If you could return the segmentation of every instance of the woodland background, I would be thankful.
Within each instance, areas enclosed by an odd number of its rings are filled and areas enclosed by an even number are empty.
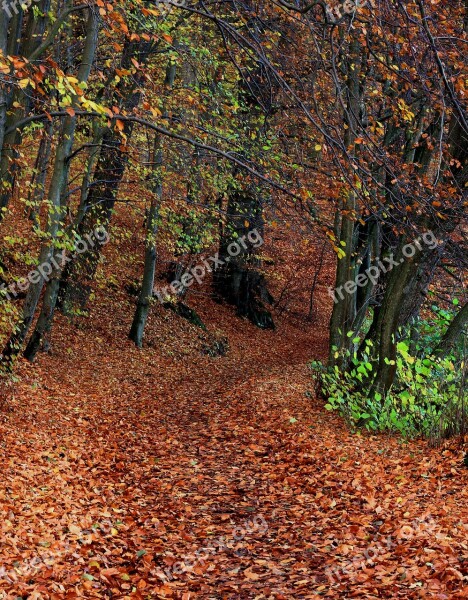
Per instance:
[[[464,598],[467,590],[466,504],[466,369],[468,310],[466,287],[468,155],[467,71],[468,3],[462,0],[371,0],[367,2],[188,0],[184,2],[43,0],[22,4],[5,0],[0,8],[0,298],[1,387],[0,438],[4,468],[0,481],[1,529],[0,590],[5,598],[115,597],[120,598]]]

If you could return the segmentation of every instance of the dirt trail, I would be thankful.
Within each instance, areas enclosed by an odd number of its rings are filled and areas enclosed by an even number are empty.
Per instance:
[[[171,356],[158,354],[150,347],[140,352],[125,342],[111,345],[105,337],[108,326],[104,322],[90,345],[81,344],[87,333],[67,326],[55,341],[56,354],[42,357],[36,367],[21,366],[22,384],[3,416],[0,432],[4,460],[0,484],[3,542],[0,548],[0,588],[12,598],[94,598],[271,599],[336,598],[462,598],[467,555],[466,538],[467,478],[456,453],[431,451],[424,443],[401,444],[397,439],[352,434],[311,395],[311,383],[306,363],[311,353],[323,354],[324,329],[311,326],[255,336],[262,341],[253,346],[250,325],[239,327],[233,317],[232,324],[240,329],[226,358],[213,359],[188,351],[184,343],[174,348]],[[115,331],[116,339],[124,340],[125,322]],[[208,554],[200,553],[208,539],[215,544]]]

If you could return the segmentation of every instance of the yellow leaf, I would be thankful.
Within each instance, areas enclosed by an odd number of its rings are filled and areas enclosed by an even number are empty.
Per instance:
[[[254,581],[258,581],[256,580],[260,579],[260,575],[257,574],[250,569],[253,567],[250,567],[243,572],[244,577],[248,579]]]
[[[72,524],[73,525],[69,525],[68,530],[69,528],[69,532],[75,535],[80,535],[81,533],[81,528],[77,526]]]

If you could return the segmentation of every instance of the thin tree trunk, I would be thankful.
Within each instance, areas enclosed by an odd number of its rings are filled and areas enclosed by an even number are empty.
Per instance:
[[[158,227],[159,210],[162,196],[162,175],[161,171],[162,163],[162,142],[160,134],[156,134],[154,143],[153,162],[153,172],[152,199],[148,217],[144,270],[142,286],[138,300],[134,317],[130,332],[129,337],[135,343],[137,347],[142,347],[144,332],[153,296],[153,292],[156,269],[157,258],[156,239]]]
[[[336,222],[339,226],[339,247],[346,253],[342,258],[338,258],[335,289],[342,289],[348,281],[355,281],[353,258],[354,251],[356,198],[353,190],[347,190],[341,213]],[[357,42],[352,42],[350,49],[350,55],[347,60],[347,103],[344,118],[347,127],[344,139],[346,149],[354,147],[358,129],[361,99],[360,83],[361,47]],[[335,351],[341,351],[347,344],[347,332],[354,322],[356,314],[356,303],[355,298],[352,294],[344,293],[340,295],[337,292],[330,324],[329,365],[342,364],[341,352],[336,358]]]
[[[39,147],[35,167],[34,175],[31,182],[32,188],[28,195],[28,217],[35,225],[39,225],[38,218],[40,207],[45,195],[45,187],[48,167],[50,159],[52,147],[53,123],[51,120],[48,128],[44,132]]]
[[[0,180],[2,184],[0,192],[0,221],[2,220],[13,193],[18,166],[11,161],[18,156],[16,149],[21,143],[23,134],[15,129],[16,123],[22,119],[31,105],[31,99],[25,90],[17,87],[14,91],[9,93],[6,99],[6,107],[10,112],[3,127],[0,113],[0,137]],[[20,35],[23,22],[23,9],[18,7],[18,13],[14,15],[10,26],[11,30],[8,39],[8,54],[13,55],[19,54],[27,58],[31,56],[34,50],[38,48],[43,38],[50,8],[51,0],[42,0],[39,7],[39,15],[37,19],[33,9],[28,12],[28,18],[23,36]],[[5,130],[11,130],[9,134],[3,135]],[[17,104],[18,106],[11,110],[12,106]],[[3,90],[0,94],[0,105],[2,99],[1,94]]]
[[[100,225],[107,230],[111,220],[120,184],[122,180],[128,160],[127,152],[121,148],[122,144],[121,136],[112,129],[106,129],[103,135],[101,148],[97,162],[93,182],[89,189],[86,206],[81,208],[78,230],[80,237],[90,234]],[[84,309],[88,301],[92,284],[100,259],[101,247],[95,247],[80,254],[68,265],[64,272],[61,283],[61,307],[65,314],[74,314],[77,309]],[[138,105],[142,94],[140,87],[144,77],[143,70],[140,69],[128,89],[119,89],[116,98],[124,98],[120,103],[122,113],[131,114]],[[147,61],[153,42],[142,43],[130,42],[127,47],[122,58],[122,68],[127,68],[136,57],[141,64]],[[125,122],[124,133],[129,141],[133,131],[133,123]]]
[[[81,186],[80,201],[76,221],[76,226],[79,226],[85,215],[88,204],[88,197],[95,166],[99,157],[102,142],[104,133],[104,129],[96,121],[93,125],[94,131],[92,142],[92,146],[90,149],[86,163],[86,166]]]
[[[66,208],[63,202],[65,188],[68,180],[69,158],[72,150],[76,125],[76,117],[68,115],[64,119],[61,134],[57,146],[52,177],[49,192],[49,215],[47,231],[47,242],[43,244],[39,258],[39,265],[50,262],[53,256],[54,248],[54,243],[60,230],[62,229]],[[41,275],[39,282],[31,284],[28,290],[21,319],[12,335],[7,343],[1,359],[10,366],[15,357],[21,349],[34,317],[41,293],[46,279]],[[90,9],[87,26],[87,33],[82,62],[78,74],[78,81],[82,83],[86,82],[91,70],[97,45],[99,22],[92,9]],[[79,99],[74,97],[72,101],[72,107],[76,109],[79,105]],[[50,301],[54,296],[50,292],[46,295]],[[54,286],[54,278],[49,282],[50,288]]]
[[[152,198],[147,223],[146,247],[143,280],[129,337],[138,347],[142,347],[144,333],[151,305],[151,301],[154,295],[154,284],[157,262],[157,252],[156,241],[159,213],[163,190],[162,171],[163,156],[162,145],[162,138],[158,133],[154,139],[153,155],[152,160],[153,173],[152,184]],[[173,88],[176,74],[176,64],[170,63],[166,70],[165,84],[169,89]],[[167,116],[165,110],[163,116]]]
[[[7,85],[0,85],[0,156],[3,149],[7,118],[8,98]],[[0,53],[6,57],[8,44],[8,29],[11,18],[8,14],[6,10],[0,10]]]

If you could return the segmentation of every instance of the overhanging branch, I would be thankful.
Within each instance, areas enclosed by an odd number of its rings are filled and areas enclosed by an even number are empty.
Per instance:
[[[301,202],[302,198],[284,186],[278,183],[261,173],[256,169],[250,166],[239,158],[233,153],[224,151],[214,146],[202,143],[187,136],[172,131],[139,117],[118,114],[113,117],[114,120],[137,123],[167,137],[186,143],[198,149],[213,153],[231,162],[266,184]],[[13,126],[6,130],[7,135],[15,130],[22,129],[30,123],[47,120],[53,117],[65,117],[71,115],[65,111],[56,111],[54,112],[32,115],[19,121]],[[105,115],[94,111],[81,111],[75,110],[75,115],[82,117],[97,117],[101,118]],[[316,223],[320,223],[319,219],[315,218]]]

